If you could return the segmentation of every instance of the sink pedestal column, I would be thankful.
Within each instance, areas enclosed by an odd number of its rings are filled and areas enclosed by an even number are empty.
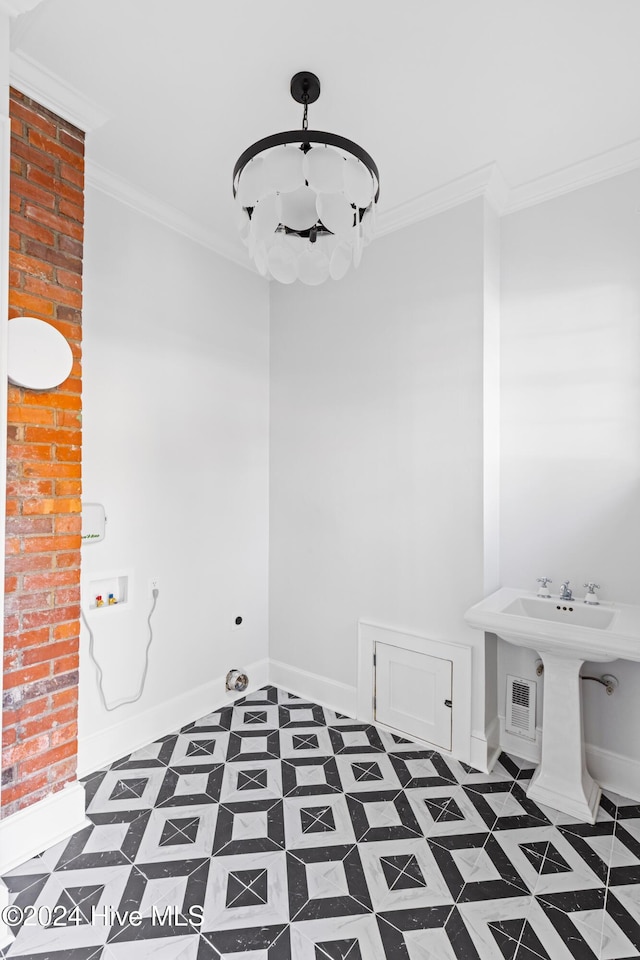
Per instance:
[[[595,823],[601,790],[586,769],[583,731],[580,669],[584,661],[564,657],[549,653],[542,653],[544,668],[544,700],[543,731],[542,756],[526,795],[535,802],[539,802],[590,823]]]

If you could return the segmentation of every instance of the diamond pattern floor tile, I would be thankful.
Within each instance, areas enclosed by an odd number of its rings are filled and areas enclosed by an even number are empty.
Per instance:
[[[356,720],[269,685],[137,750],[84,779],[88,826],[12,871],[4,878],[17,917],[14,941],[0,953],[2,960],[205,960],[625,960],[640,959],[640,804],[605,791],[593,826],[531,802],[525,793],[534,768],[528,762],[503,754],[489,775],[404,737]]]

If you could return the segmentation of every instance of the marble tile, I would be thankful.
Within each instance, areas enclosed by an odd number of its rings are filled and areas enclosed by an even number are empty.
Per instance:
[[[428,747],[268,685],[163,737],[83,779],[89,822],[78,832],[9,872],[4,879],[14,911],[14,941],[0,953],[2,960],[251,960],[636,960],[640,957],[640,804],[605,790],[594,826],[530,801],[525,793],[534,765],[504,752],[488,774]]]
[[[289,908],[286,857],[285,851],[252,854],[250,861],[243,855],[219,857],[212,860],[203,904],[202,933],[208,932],[284,924],[289,921]]]

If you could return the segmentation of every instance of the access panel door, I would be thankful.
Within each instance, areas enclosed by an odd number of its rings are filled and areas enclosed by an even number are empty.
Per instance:
[[[400,732],[426,741],[446,750],[451,750],[452,712],[452,661],[435,657],[383,643],[377,642],[375,646],[375,703],[374,716],[377,721],[394,728]]]

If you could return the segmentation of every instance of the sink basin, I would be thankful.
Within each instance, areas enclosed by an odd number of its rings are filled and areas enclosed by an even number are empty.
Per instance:
[[[535,593],[511,588],[503,588],[468,609],[464,619],[472,626],[496,634],[511,643],[538,651],[575,658],[583,661],[640,660],[640,607],[635,605],[606,603],[587,605],[580,599],[561,601],[557,597],[540,598]]]
[[[584,661],[640,660],[640,606],[608,603],[589,605],[578,599],[572,601],[538,597],[535,593],[504,587],[470,608],[464,618],[471,626],[496,634],[511,644],[536,650],[544,662],[544,726],[541,759],[526,793],[531,799],[595,824],[601,789],[586,769],[583,731],[580,669]]]
[[[526,597],[518,597],[504,607],[503,613],[519,616],[523,616],[560,623],[577,625],[597,629],[605,629],[611,624],[616,612],[611,606],[595,605],[589,605],[579,601],[563,601],[552,598]]]

